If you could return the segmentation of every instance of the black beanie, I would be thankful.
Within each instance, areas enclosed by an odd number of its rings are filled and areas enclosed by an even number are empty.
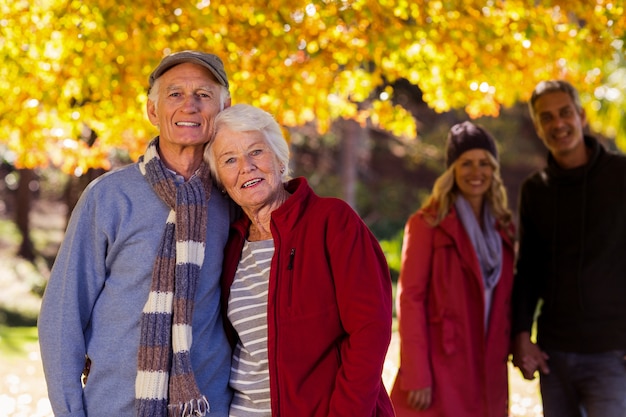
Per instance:
[[[491,135],[483,128],[468,121],[466,121],[455,125],[450,128],[448,135],[446,146],[447,157],[446,162],[446,167],[449,167],[465,152],[472,149],[483,149],[491,153],[497,161],[498,155],[495,141]]]

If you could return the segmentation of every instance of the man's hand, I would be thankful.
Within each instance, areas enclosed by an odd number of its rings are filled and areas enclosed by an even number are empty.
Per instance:
[[[432,400],[432,391],[431,386],[423,389],[409,391],[407,401],[410,407],[416,410],[425,410],[430,407]]]
[[[540,349],[536,344],[532,343],[529,332],[522,332],[515,337],[513,344],[513,364],[519,368],[524,378],[528,380],[532,380],[536,377],[534,375],[537,370],[544,374],[548,374],[550,371],[547,362],[549,358],[547,354]]]

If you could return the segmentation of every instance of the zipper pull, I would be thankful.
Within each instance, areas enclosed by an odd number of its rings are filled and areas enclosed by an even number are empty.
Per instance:
[[[293,268],[293,264],[295,255],[295,248],[292,248],[290,252],[289,261],[287,269],[290,270],[294,269]]]

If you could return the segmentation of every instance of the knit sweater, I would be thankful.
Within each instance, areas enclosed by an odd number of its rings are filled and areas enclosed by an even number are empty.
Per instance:
[[[538,343],[544,349],[580,353],[593,353],[626,348],[626,157],[608,152],[592,137],[586,136],[585,143],[590,151],[590,161],[584,166],[567,170],[561,169],[551,155],[545,169],[529,177],[522,186],[520,202],[520,242],[514,291],[514,334],[531,329],[535,308],[539,300],[543,300],[538,323]]]
[[[42,358],[51,404],[56,417],[130,417],[135,415],[134,400],[141,313],[149,293],[154,261],[169,209],[155,193],[134,164],[101,176],[86,189],[72,215],[64,240],[58,253],[44,297],[39,319],[39,332]],[[196,294],[193,321],[192,365],[200,390],[210,400],[211,416],[227,417],[231,395],[228,385],[231,350],[223,330],[220,303],[219,277],[222,267],[223,247],[227,241],[230,218],[229,202],[217,189],[213,189],[210,199],[205,257]],[[86,354],[93,360],[88,381],[83,391],[80,380]]]

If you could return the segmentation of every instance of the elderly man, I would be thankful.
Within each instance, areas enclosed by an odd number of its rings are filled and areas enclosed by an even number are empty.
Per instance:
[[[220,310],[219,278],[221,271],[223,249],[234,212],[228,200],[215,187],[201,155],[213,129],[213,119],[219,111],[230,105],[227,77],[221,60],[214,55],[196,51],[183,51],[165,57],[149,76],[148,119],[160,130],[138,162],[104,175],[92,183],[83,194],[73,213],[45,293],[39,320],[39,332],[42,357],[52,409],[57,417],[110,417],[151,416],[183,415],[205,415],[210,406],[211,416],[227,417],[232,394],[228,386],[231,351],[224,332]],[[89,376],[81,381],[84,368]]]

